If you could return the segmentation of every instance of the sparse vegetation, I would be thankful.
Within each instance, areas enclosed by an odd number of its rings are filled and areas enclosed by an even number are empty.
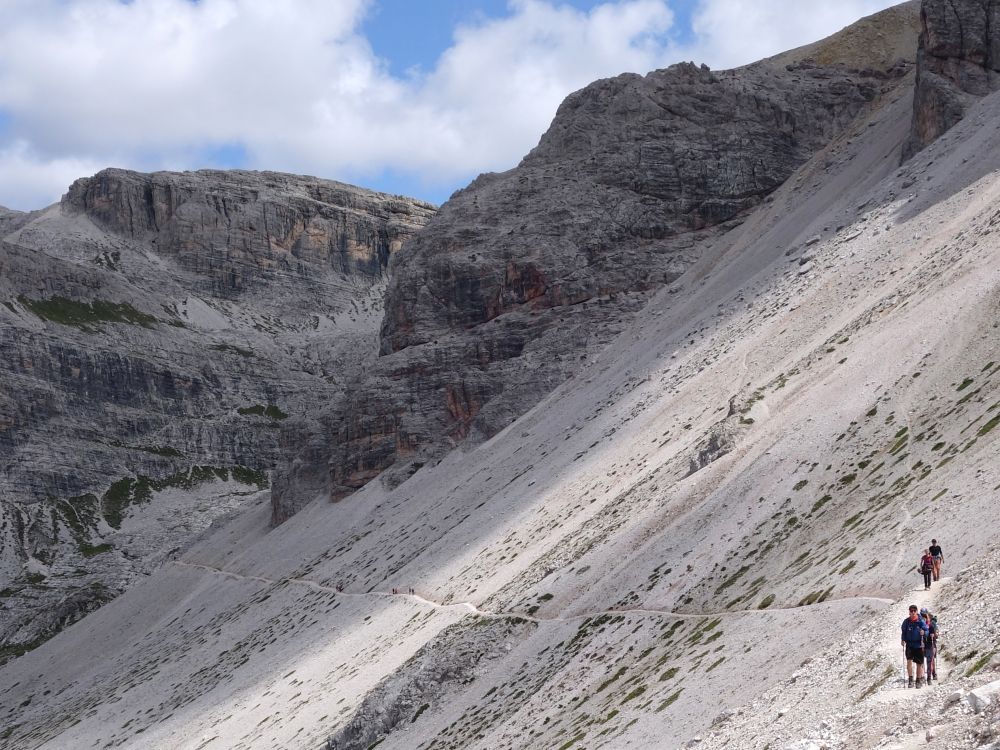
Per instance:
[[[150,328],[157,322],[156,318],[140,311],[126,303],[114,303],[102,300],[96,300],[92,302],[81,302],[58,296],[41,300],[33,300],[20,295],[17,300],[25,307],[41,319],[91,332],[98,330],[101,323],[118,323],[134,325]]]
[[[149,502],[153,493],[171,488],[190,489],[205,482],[214,480],[227,481],[231,478],[241,484],[254,485],[262,489],[268,487],[268,481],[264,472],[241,466],[226,468],[203,466],[193,466],[186,471],[180,472],[161,479],[153,479],[147,476],[127,477],[114,482],[101,498],[101,512],[108,524],[115,528],[120,528],[127,508],[132,505],[143,504]]]
[[[414,715],[410,723],[415,723],[423,712],[424,712],[430,707],[430,703],[423,703],[419,708]]]
[[[255,356],[254,352],[250,350],[242,348],[236,345],[225,343],[217,344],[210,347],[212,349],[218,351],[234,353],[245,358],[251,358]]]
[[[965,676],[970,677],[983,669],[991,660],[995,652],[990,652],[983,655],[972,664],[966,671]]]
[[[660,712],[664,710],[674,703],[680,696],[684,688],[679,688],[669,696],[657,707],[656,712]]]
[[[278,406],[271,404],[266,406],[258,404],[247,407],[241,407],[236,410],[241,415],[263,416],[275,421],[282,420],[290,416],[281,410]]]
[[[96,545],[92,545],[83,541],[79,546],[80,552],[84,557],[89,558],[105,553],[115,548],[111,543],[104,543]]]

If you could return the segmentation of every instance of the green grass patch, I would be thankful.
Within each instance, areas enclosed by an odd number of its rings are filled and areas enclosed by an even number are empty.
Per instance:
[[[113,440],[108,443],[113,447],[140,451],[166,457],[179,458],[185,458],[184,454],[177,449],[167,446],[130,446],[118,440]]]
[[[640,696],[645,693],[647,689],[645,685],[637,687],[627,694],[621,702],[622,705]]]
[[[975,674],[984,668],[989,663],[995,652],[991,652],[982,656],[967,669],[965,676],[969,677]]]
[[[586,737],[586,733],[580,733],[560,746],[559,746],[558,750],[567,750],[577,743],[581,741]]]
[[[117,529],[120,528],[128,507],[149,502],[153,493],[171,488],[190,489],[209,481],[227,481],[231,478],[241,484],[254,485],[261,489],[268,487],[268,481],[265,472],[240,466],[230,468],[203,466],[192,466],[186,471],[176,473],[162,479],[154,479],[143,475],[133,478],[127,477],[114,482],[101,498],[101,512],[108,524]]]
[[[621,667],[609,678],[602,683],[595,692],[600,693],[620,678],[627,671],[627,667]]]
[[[217,344],[210,347],[212,349],[218,351],[234,353],[245,358],[251,358],[255,356],[253,351],[234,345],[225,343]]]
[[[75,301],[59,296],[41,300],[33,300],[19,295],[18,301],[38,317],[62,325],[76,327],[86,331],[93,331],[99,328],[101,323],[118,323],[142,326],[148,328],[153,327],[158,320],[154,317],[142,312],[126,303],[114,303],[103,300],[96,300],[90,303]]]
[[[818,511],[828,502],[832,499],[832,495],[826,494],[820,498],[815,502],[811,508],[810,513],[814,513]]]
[[[684,688],[679,688],[668,697],[657,707],[656,712],[660,712],[664,710],[677,701],[681,694]]]
[[[960,392],[966,388],[974,382],[973,378],[966,377],[962,382],[956,389],[957,392]]]
[[[808,480],[802,479],[793,486],[793,490],[798,491],[802,489],[808,485]]]
[[[716,592],[718,594],[724,591],[733,585],[744,575],[751,569],[750,566],[741,566],[739,570],[729,576],[717,587]]]
[[[114,549],[113,545],[109,543],[104,543],[96,545],[92,545],[83,541],[79,546],[80,552],[84,557],[89,558],[105,553]]]
[[[980,437],[985,435],[992,431],[1000,422],[1000,413],[992,418],[981,427],[977,433]]]
[[[430,706],[430,704],[426,703],[420,706],[420,707],[414,715],[410,723],[415,723],[423,712],[425,712]]]
[[[285,413],[277,406],[272,404],[266,406],[259,404],[246,407],[241,407],[236,410],[241,415],[263,416],[273,420],[282,420],[290,416]]]

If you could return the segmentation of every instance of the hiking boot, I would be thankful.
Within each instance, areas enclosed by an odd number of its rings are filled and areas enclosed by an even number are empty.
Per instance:
[[[913,677],[909,677],[908,680],[907,687],[909,688],[913,688],[914,686],[914,681]]]
[[[918,689],[922,687],[923,683],[923,679],[918,677],[916,681],[915,688]]]

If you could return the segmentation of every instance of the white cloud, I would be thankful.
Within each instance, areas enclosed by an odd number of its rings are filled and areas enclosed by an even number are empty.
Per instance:
[[[480,170],[509,168],[536,143],[564,96],[594,79],[627,71],[642,72],[696,56],[714,66],[738,63],[812,40],[888,3],[875,0],[816,0],[804,10],[789,0],[703,0],[695,20],[700,38],[680,49],[665,41],[674,19],[667,0],[611,0],[586,13],[550,0],[510,0],[508,16],[455,29],[454,44],[424,76],[393,78],[385,62],[378,59],[358,30],[371,0],[298,0],[284,4],[265,0],[61,0],[0,0],[0,111],[11,115],[7,134],[0,133],[0,203],[24,207],[55,200],[73,177],[107,164],[144,168],[198,168],[207,150],[233,144],[246,150],[249,166],[309,173],[361,182],[388,169],[445,182],[468,179]],[[56,185],[52,182],[73,167],[82,170]]]
[[[824,38],[863,17],[896,4],[897,0],[815,0],[808,2],[796,0],[704,0],[696,11],[692,23],[697,40],[685,50],[686,54],[719,69],[741,65]]]
[[[0,205],[22,209],[37,208],[47,205],[64,192],[75,178],[92,174],[105,164],[83,158],[59,158],[43,157],[33,151],[25,141],[18,141],[0,149]]]

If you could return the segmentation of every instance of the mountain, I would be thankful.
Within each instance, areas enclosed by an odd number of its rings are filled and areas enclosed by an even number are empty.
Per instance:
[[[308,441],[312,455],[278,471],[273,496],[276,523],[286,519],[319,491],[339,500],[379,475],[392,485],[460,443],[477,443],[498,433],[576,371],[623,329],[654,292],[677,281],[697,260],[708,256],[790,174],[877,101],[897,90],[911,66],[903,59],[877,60],[849,43],[847,38],[733,71],[714,72],[687,62],[643,76],[628,74],[594,83],[566,99],[537,147],[509,172],[483,175],[451,198],[421,232],[393,259],[381,331],[381,358],[345,402],[330,403]],[[887,13],[880,23],[915,55],[917,8],[912,4]]]
[[[37,213],[0,212],[0,454],[4,457],[0,473],[0,642],[5,656],[22,652],[116,595],[137,576],[149,572],[221,518],[268,499],[268,475],[279,455],[279,425],[287,416],[309,410],[314,399],[335,397],[346,379],[375,357],[385,271],[390,255],[434,213],[429,205],[328,181],[270,173],[216,172],[142,174],[108,169],[74,183],[59,204]]]
[[[333,393],[323,411],[285,420],[276,508],[257,503],[197,541],[112,602],[0,670],[0,748],[558,748],[751,747],[789,749],[990,745],[997,738],[997,534],[1000,465],[1000,92],[968,100],[962,118],[915,154],[917,70],[866,74],[872,95],[785,179],[707,233],[676,279],[616,294],[603,347],[597,336],[566,377],[546,394],[520,381],[492,398],[523,397],[523,412],[490,438],[471,429],[459,449],[440,454],[429,426],[426,442],[388,441],[405,416],[359,394],[349,412]],[[483,323],[466,315],[499,268],[535,257],[531,248],[488,265],[481,285],[458,283],[477,266],[470,252],[449,260],[447,243],[461,238],[462,191],[392,259],[373,381],[402,389],[408,382],[427,383],[410,395],[430,426],[442,426],[436,380],[410,381],[422,366],[416,352],[439,352],[430,364],[463,373],[466,360],[448,353],[446,343],[509,325],[530,301],[556,299],[551,289]],[[888,61],[885,52],[917,44],[913,4],[875,16],[823,42],[752,66],[804,77],[798,55],[830,67],[829,85],[851,92],[856,77],[828,56]],[[943,624],[942,680],[929,690],[900,687],[899,627],[909,601],[932,604]],[[373,448],[351,476],[341,469],[337,410],[356,414],[348,436],[366,434]],[[946,579],[925,592],[913,567],[931,537],[944,544]],[[992,7],[978,0],[923,0],[920,38],[925,51],[940,3],[966,11]],[[435,296],[453,267],[456,286],[469,292],[453,309]],[[554,239],[536,261],[556,270],[567,252]],[[410,306],[404,277],[428,269]],[[505,186],[506,176],[476,181],[467,194]],[[622,251],[641,263],[647,246],[626,238]],[[727,88],[691,86],[667,104]],[[494,377],[488,347],[478,383]],[[695,79],[707,72],[690,67],[669,74]],[[636,309],[622,312],[617,298],[631,294]],[[548,200],[540,177],[535,202]]]

